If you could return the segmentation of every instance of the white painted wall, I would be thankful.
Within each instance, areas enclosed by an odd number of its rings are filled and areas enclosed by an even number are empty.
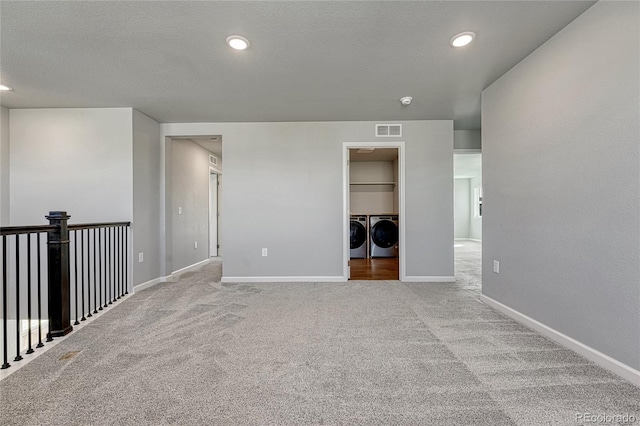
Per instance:
[[[640,131],[640,25],[640,4],[635,2],[599,1],[482,93],[484,208],[483,273],[483,294],[632,368],[640,369]],[[493,259],[500,260],[500,275],[492,272]]]
[[[397,206],[397,200],[394,204],[394,192],[395,186],[389,185],[350,185],[350,211],[354,214],[387,214],[394,213],[394,205]],[[355,162],[350,162],[350,182],[396,182],[398,179],[394,175],[393,161],[377,161]]]
[[[482,240],[482,217],[476,217],[474,213],[474,189],[477,187],[482,187],[482,176],[477,176],[469,180],[469,224],[469,238],[476,240]]]
[[[209,192],[209,152],[192,142],[185,140],[173,140],[171,152],[172,172],[171,176],[172,194],[171,210],[172,232],[172,272],[182,269],[209,258],[209,234],[208,230]],[[177,214],[180,207],[182,214]],[[199,244],[195,249],[195,242]]]
[[[5,226],[9,225],[10,201],[10,128],[9,110],[4,107],[0,107],[0,226]]]
[[[342,142],[374,141],[374,122],[308,122],[304,123],[190,123],[162,124],[162,137],[174,135],[201,135],[222,134],[224,142],[224,173],[223,212],[225,219],[221,234],[224,251],[224,277],[253,277],[310,276],[341,277],[343,272]],[[407,276],[453,276],[453,182],[451,178],[453,157],[453,121],[404,121],[402,139],[406,144],[406,183]],[[166,165],[173,151],[165,145]],[[269,248],[269,256],[261,257],[261,248]],[[166,250],[172,252],[171,241],[167,237]],[[167,193],[169,206],[176,194]],[[168,210],[166,220],[171,217]]]
[[[470,238],[470,218],[473,214],[470,204],[471,198],[469,193],[470,191],[470,179],[464,178],[456,178],[454,181],[454,237],[458,239],[466,239]]]
[[[10,153],[10,209],[11,225],[33,225],[46,223],[45,216],[50,210],[66,210],[71,216],[70,223],[104,222],[109,221],[131,221],[133,216],[132,159],[132,108],[123,108],[63,109],[10,109],[11,146]]]
[[[161,276],[162,251],[161,249],[164,227],[161,221],[163,184],[161,175],[162,169],[162,144],[160,140],[160,124],[137,110],[133,110],[133,224],[132,228],[133,236],[133,244],[132,249],[134,266],[133,271],[133,285],[146,282]],[[138,255],[143,252],[143,263],[138,262]]]

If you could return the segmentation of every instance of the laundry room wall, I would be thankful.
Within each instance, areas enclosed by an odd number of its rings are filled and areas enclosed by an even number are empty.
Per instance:
[[[224,249],[224,278],[228,280],[261,280],[288,279],[341,280],[343,275],[343,142],[375,142],[375,122],[298,122],[294,123],[174,123],[162,125],[162,137],[174,135],[202,135],[221,134],[225,142],[225,165],[223,203],[225,222],[221,236]],[[407,276],[424,276],[453,277],[453,183],[451,176],[453,165],[453,121],[403,121],[403,137],[384,139],[406,141],[406,254]],[[268,248],[268,256],[262,256],[262,248]]]
[[[350,211],[354,214],[389,214],[394,212],[394,185],[350,185]],[[393,166],[393,162],[389,161],[360,161],[356,162],[352,161],[350,164],[350,180],[352,183],[375,182],[395,182]]]

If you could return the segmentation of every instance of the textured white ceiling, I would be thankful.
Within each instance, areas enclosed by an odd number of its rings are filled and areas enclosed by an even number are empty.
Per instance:
[[[355,1],[268,2],[158,1],[93,1],[33,2],[1,0],[0,5],[0,80],[16,90],[1,95],[0,103],[10,108],[51,107],[133,107],[161,122],[300,121],[454,119],[456,129],[476,129],[480,127],[480,92],[594,3],[590,1]],[[477,32],[476,41],[463,49],[452,49],[448,42],[455,33],[468,30]],[[232,51],[224,41],[231,34],[245,35],[252,43],[247,52]],[[400,106],[399,97],[414,96],[414,103],[407,107]]]

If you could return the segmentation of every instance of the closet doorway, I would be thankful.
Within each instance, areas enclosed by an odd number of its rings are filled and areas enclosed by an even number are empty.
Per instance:
[[[345,143],[344,161],[345,165],[344,173],[345,217],[345,279],[356,280],[401,280],[405,277],[404,259],[404,142],[389,142],[387,143]]]

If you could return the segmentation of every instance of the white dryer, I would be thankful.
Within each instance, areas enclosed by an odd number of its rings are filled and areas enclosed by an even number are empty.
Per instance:
[[[350,258],[367,258],[367,217],[363,215],[352,215],[350,219]]]
[[[399,238],[398,215],[378,215],[369,217],[369,233],[370,257],[398,257],[399,252],[398,247]]]

